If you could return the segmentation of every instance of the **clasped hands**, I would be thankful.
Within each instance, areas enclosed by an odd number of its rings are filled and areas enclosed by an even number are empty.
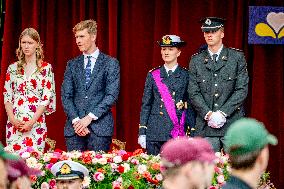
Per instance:
[[[73,124],[73,129],[74,127],[75,133],[76,133],[80,136],[85,136],[90,133],[89,129],[87,128],[90,124],[93,119],[88,115],[84,117],[85,118],[80,119]]]
[[[208,126],[212,127],[213,128],[219,128],[223,127],[223,126],[226,122],[226,118],[224,114],[222,112],[218,111],[214,112],[210,112],[208,116]]]
[[[21,121],[15,118],[11,119],[10,121],[12,124],[18,131],[23,132],[27,132],[32,131],[30,130],[34,127],[32,126],[37,122],[32,119],[28,121]]]

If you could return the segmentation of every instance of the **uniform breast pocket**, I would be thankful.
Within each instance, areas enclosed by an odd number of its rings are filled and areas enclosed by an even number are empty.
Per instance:
[[[210,82],[209,78],[207,78],[202,76],[198,76],[200,77],[197,77],[197,82],[199,86],[201,91],[205,93],[208,93]]]
[[[223,86],[226,90],[230,90],[234,89],[234,88],[236,81],[237,77],[234,75],[230,74],[226,74],[222,76],[223,82]]]

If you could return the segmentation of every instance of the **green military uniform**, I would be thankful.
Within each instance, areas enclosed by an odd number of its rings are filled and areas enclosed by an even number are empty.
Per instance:
[[[248,92],[248,83],[249,79],[244,54],[239,50],[223,47],[223,48],[216,63],[213,61],[207,49],[197,54],[193,55],[189,64],[189,84],[188,88],[189,98],[193,106],[197,112],[196,123],[196,130],[194,134],[205,137],[223,137],[230,124],[236,120],[244,116],[243,104]],[[215,111],[219,110],[227,115],[227,120],[223,127],[219,128],[208,127],[207,122],[204,118],[209,111]]]

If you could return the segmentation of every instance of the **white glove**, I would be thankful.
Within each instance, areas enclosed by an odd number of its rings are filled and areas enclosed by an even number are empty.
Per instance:
[[[140,135],[138,138],[138,145],[139,143],[141,147],[145,149],[146,149],[146,135]]]
[[[219,111],[215,111],[217,112],[213,112],[210,117],[208,122],[208,126],[209,126],[213,128],[220,128],[226,123],[226,119],[224,115]]]

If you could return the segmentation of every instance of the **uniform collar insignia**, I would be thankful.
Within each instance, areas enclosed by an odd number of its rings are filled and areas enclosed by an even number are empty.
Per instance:
[[[228,59],[228,57],[226,56],[222,56],[222,58],[221,59],[225,61],[229,60]]]

